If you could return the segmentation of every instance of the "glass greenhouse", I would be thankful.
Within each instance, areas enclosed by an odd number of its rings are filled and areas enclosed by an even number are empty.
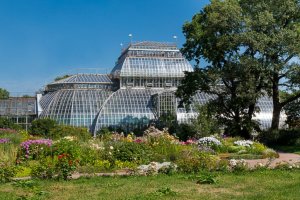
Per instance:
[[[212,97],[202,93],[197,93],[194,97],[194,102],[191,106],[191,110],[188,112],[183,108],[178,107],[179,99],[175,97],[175,92],[182,79],[184,78],[184,71],[194,71],[189,62],[184,58],[175,44],[171,43],[149,42],[137,42],[131,44],[123,50],[115,66],[109,75],[95,74],[77,74],[61,80],[48,84],[45,89],[43,96],[38,98],[39,108],[39,117],[56,119],[59,123],[77,126],[83,126],[88,127],[95,135],[98,130],[105,127],[118,128],[128,131],[147,126],[150,122],[156,120],[166,113],[174,115],[179,123],[187,122],[197,115],[194,109],[196,104],[202,104],[208,101]],[[261,111],[256,117],[261,123],[262,128],[270,127],[272,116],[272,101],[266,97],[259,100],[259,104]]]

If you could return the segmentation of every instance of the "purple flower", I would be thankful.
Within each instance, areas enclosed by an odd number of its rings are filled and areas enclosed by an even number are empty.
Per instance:
[[[29,158],[30,150],[30,146],[34,144],[37,145],[45,145],[50,147],[51,145],[52,147],[52,140],[48,139],[41,139],[37,140],[28,140],[24,142],[23,141],[20,145],[22,149],[23,148],[24,149],[26,153],[25,157],[28,158]]]
[[[12,134],[17,133],[17,131],[13,129],[5,128],[0,128],[0,133],[11,133]]]
[[[10,142],[10,139],[6,138],[1,138],[0,140],[0,144],[6,143]]]

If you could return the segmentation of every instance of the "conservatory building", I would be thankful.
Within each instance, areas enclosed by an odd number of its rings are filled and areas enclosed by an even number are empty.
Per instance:
[[[188,112],[183,108],[179,107],[179,99],[175,97],[175,92],[184,77],[184,71],[192,72],[193,68],[190,64],[183,56],[175,44],[171,43],[149,42],[137,42],[131,44],[123,50],[110,74],[76,74],[64,79],[48,84],[45,89],[43,95],[38,95],[38,110],[40,118],[50,118],[55,120],[62,124],[88,127],[94,134],[99,130],[105,127],[109,127],[113,129],[121,128],[124,130],[129,131],[147,126],[153,121],[158,119],[163,115],[170,114],[176,117],[179,123],[189,122],[189,120],[197,115],[195,111],[195,105],[205,103],[212,97],[202,93],[197,93],[193,98],[193,102],[191,108]],[[272,116],[272,102],[269,98],[265,97],[259,100],[260,113],[257,117],[261,124],[262,128],[270,127]]]

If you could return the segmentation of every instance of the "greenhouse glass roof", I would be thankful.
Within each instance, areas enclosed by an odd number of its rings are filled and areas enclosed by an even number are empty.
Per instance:
[[[197,104],[204,104],[214,97],[213,96],[198,92],[193,98],[193,102],[188,112],[183,108],[179,108],[179,99],[174,95],[177,88],[184,76],[184,71],[193,71],[192,67],[182,55],[174,43],[146,42],[136,42],[131,44],[123,50],[115,66],[110,75],[96,74],[77,74],[61,80],[56,81],[47,85],[43,95],[38,101],[40,110],[40,117],[45,118],[52,118],[63,124],[88,127],[94,134],[103,127],[110,127],[116,129],[121,127],[124,131],[131,131],[139,128],[143,128],[153,121],[157,121],[163,114],[170,113],[175,115],[179,123],[189,123],[191,119],[196,117],[197,113],[195,108]],[[272,102],[269,98],[265,97],[259,100],[258,105],[262,111],[255,116],[261,123],[262,128],[270,128],[272,111]]]

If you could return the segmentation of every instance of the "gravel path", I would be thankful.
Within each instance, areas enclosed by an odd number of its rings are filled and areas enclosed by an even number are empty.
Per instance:
[[[296,163],[300,163],[300,155],[291,153],[279,153],[279,158],[277,158],[271,161],[270,167],[274,167],[279,163],[286,162],[291,164]],[[267,159],[255,159],[253,160],[246,160],[246,161],[249,165],[252,168],[259,163],[266,164],[270,161]]]

